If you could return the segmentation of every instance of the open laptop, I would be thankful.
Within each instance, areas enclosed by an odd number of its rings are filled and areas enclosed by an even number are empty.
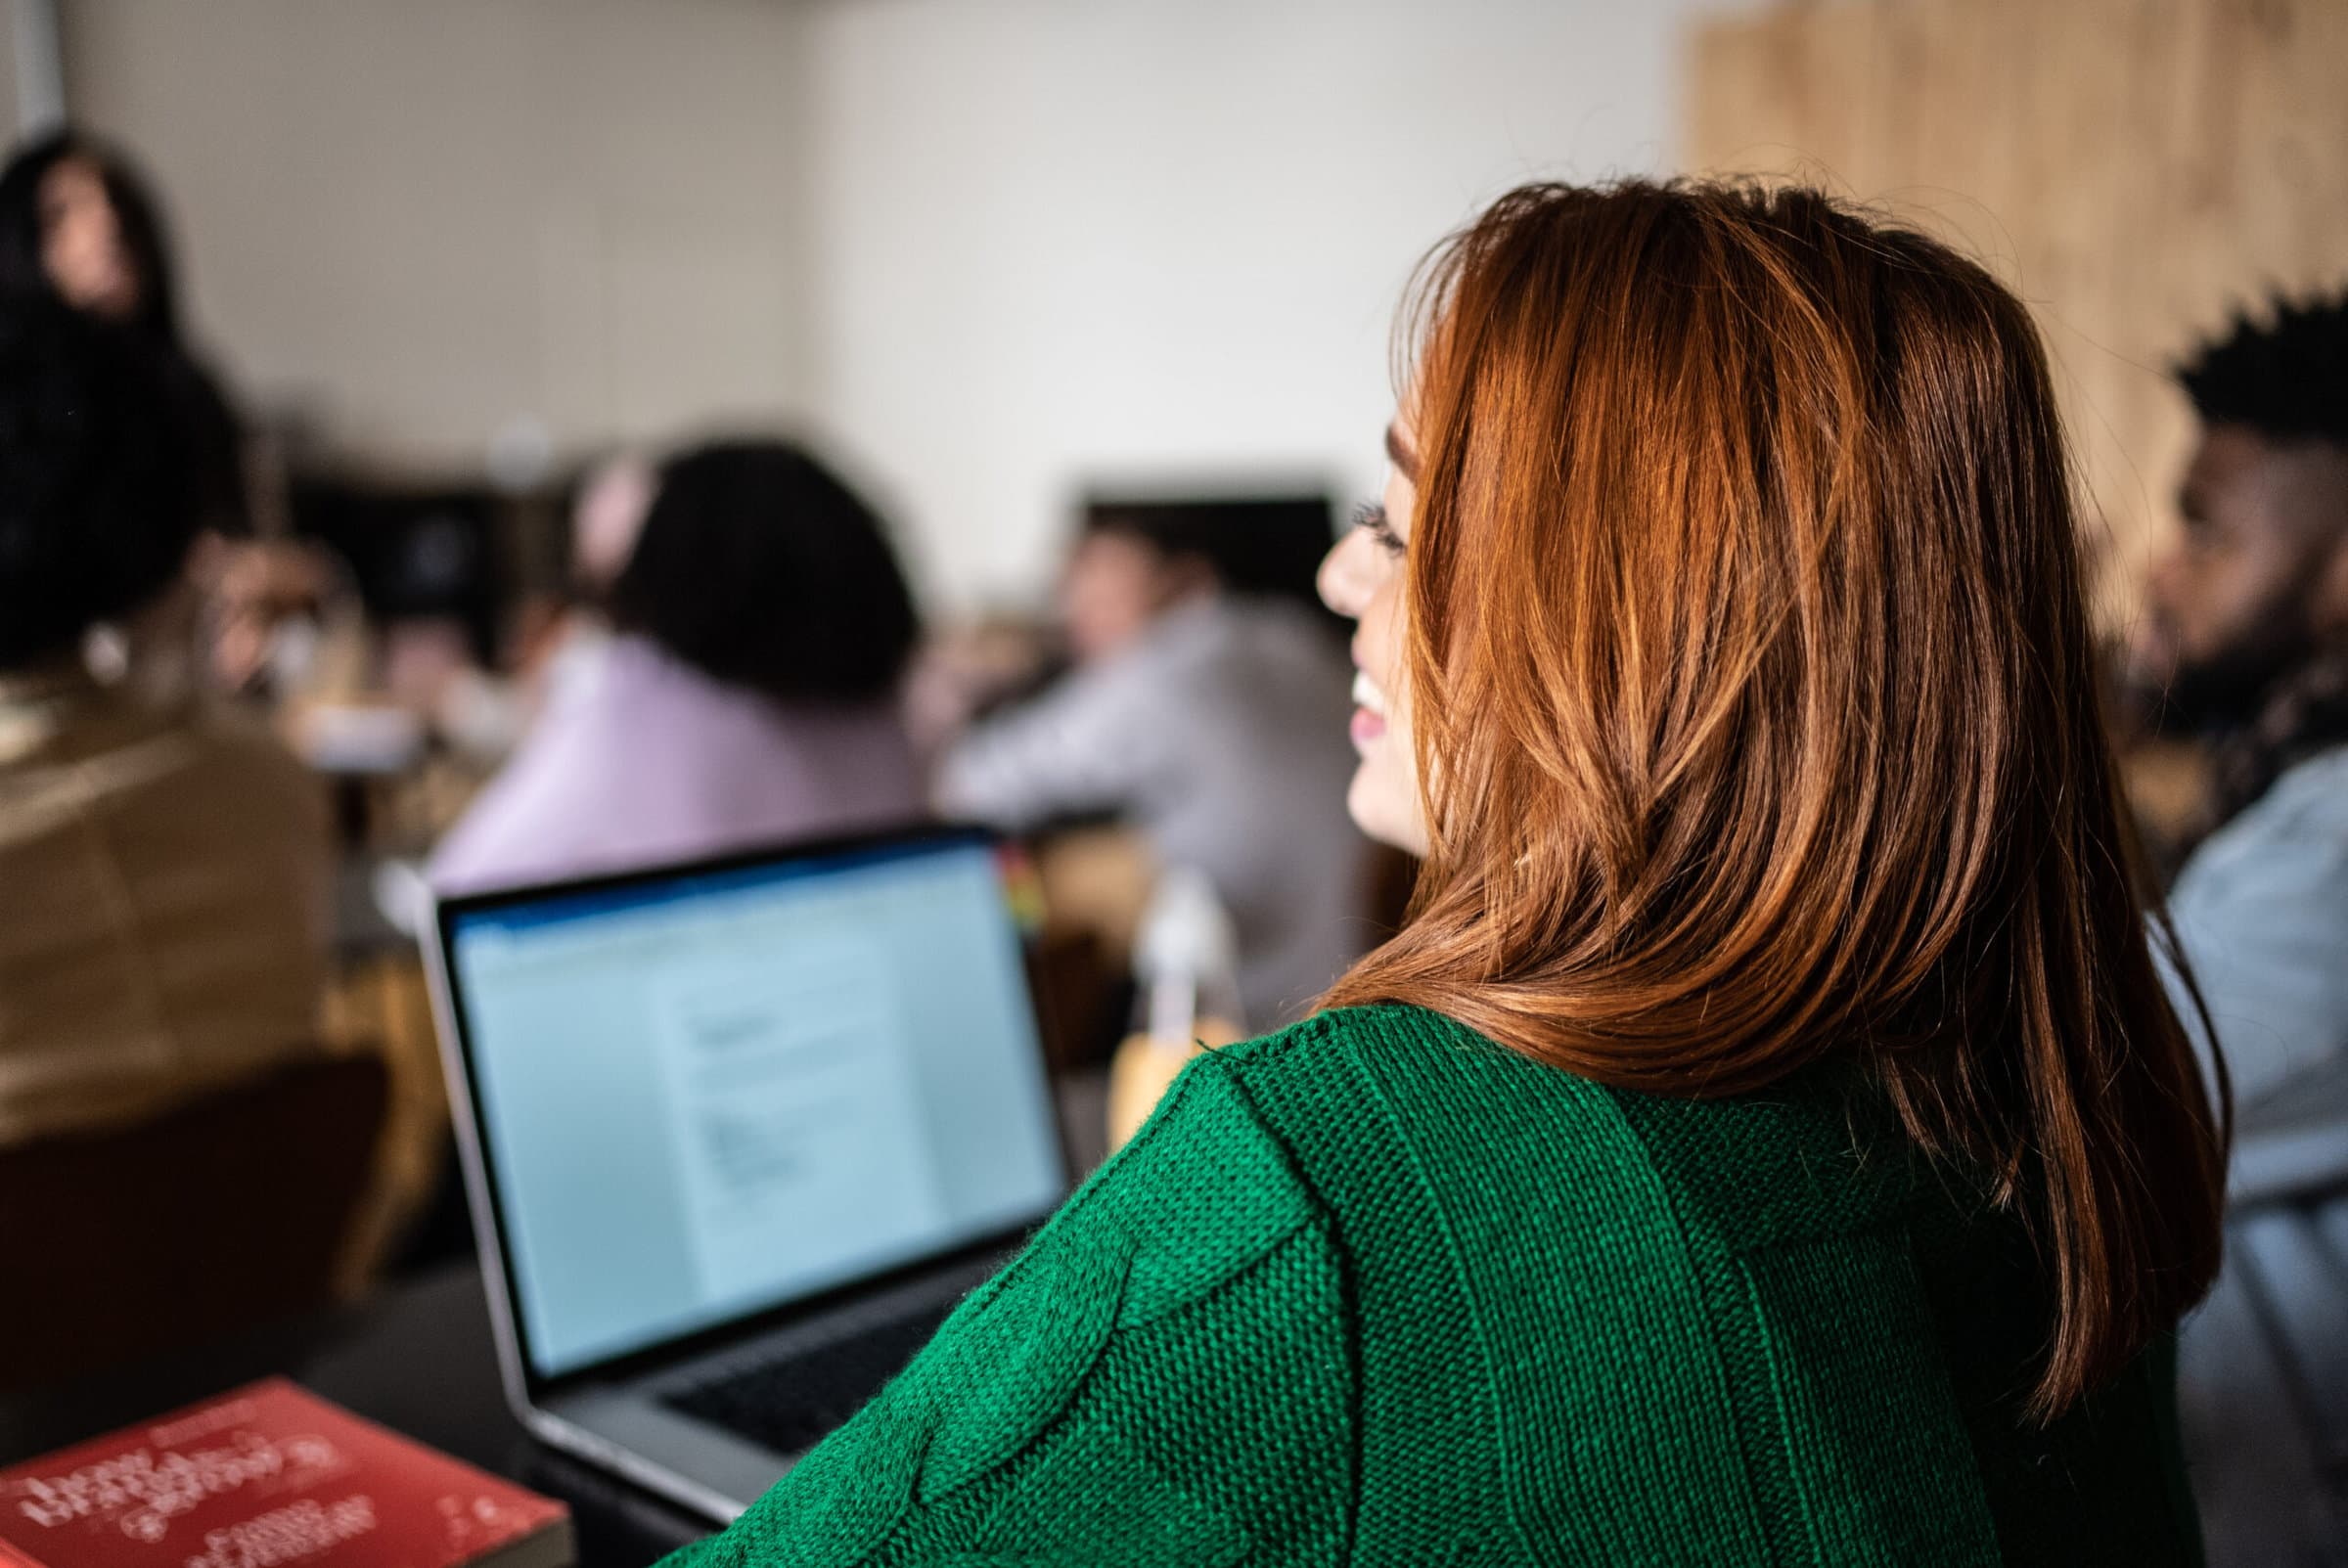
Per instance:
[[[925,829],[563,884],[452,897],[437,904],[429,972],[505,1386],[521,1420],[543,1439],[722,1520],[735,1516],[905,1364],[944,1317],[1064,1196],[1068,1182],[1000,847],[983,831]]]

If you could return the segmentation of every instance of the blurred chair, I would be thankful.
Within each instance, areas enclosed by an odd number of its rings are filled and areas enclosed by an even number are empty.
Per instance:
[[[338,1268],[370,1175],[387,1105],[388,1077],[381,1056],[371,1053],[302,1062],[182,1105],[152,1121],[108,1131],[41,1140],[0,1151],[0,1236],[7,1239],[6,1284],[0,1284],[0,1390],[63,1380],[324,1307],[334,1299]]]
[[[2209,1298],[2183,1327],[2179,1359],[2179,1413],[2192,1483],[2201,1505],[2210,1568],[2256,1568],[2286,1563],[2298,1568],[2348,1568],[2348,1062],[2304,1080],[2284,1105],[2266,1107],[2238,1127],[2231,1185],[2224,1270]]]
[[[474,1239],[455,1156],[446,1086],[421,955],[411,940],[362,953],[344,952],[327,990],[323,1034],[337,1053],[367,1051],[380,1054],[387,1074],[387,1106],[375,1149],[374,1171],[343,1253],[339,1294],[353,1297],[378,1281],[473,1254]]]

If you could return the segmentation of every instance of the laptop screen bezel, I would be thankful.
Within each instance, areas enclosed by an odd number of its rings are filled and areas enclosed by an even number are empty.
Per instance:
[[[533,1403],[588,1384],[610,1383],[818,1315],[919,1276],[971,1263],[1022,1241],[1073,1190],[1074,1175],[1044,1051],[1029,934],[1012,918],[1022,958],[1018,982],[1036,1039],[1037,1066],[1046,1090],[1045,1127],[1059,1183],[1051,1198],[1031,1215],[981,1236],[962,1238],[880,1271],[553,1373],[541,1372],[532,1349],[505,1204],[455,947],[458,925],[467,918],[519,905],[619,892],[654,884],[894,850],[924,851],[979,848],[1000,859],[1009,842],[989,829],[956,824],[924,824],[870,832],[800,840],[607,874],[448,895],[435,900],[432,923],[436,978],[443,993],[448,1062],[463,1079],[465,1125],[458,1133],[477,1170],[470,1184],[482,1267],[503,1288],[488,1293],[516,1364],[510,1368]]]

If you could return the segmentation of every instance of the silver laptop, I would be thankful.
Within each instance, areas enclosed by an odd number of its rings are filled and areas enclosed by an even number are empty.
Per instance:
[[[905,1364],[950,1309],[1061,1200],[1068,1183],[1001,849],[981,831],[926,829],[591,880],[450,898],[437,905],[430,978],[505,1385],[521,1421],[547,1441],[722,1520],[740,1512]]]

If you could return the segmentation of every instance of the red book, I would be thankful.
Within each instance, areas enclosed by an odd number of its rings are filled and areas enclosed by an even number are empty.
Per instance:
[[[122,1431],[0,1472],[0,1568],[455,1568],[472,1563],[506,1568],[563,1568],[574,1559],[567,1508],[388,1431],[280,1379],[269,1379]]]

